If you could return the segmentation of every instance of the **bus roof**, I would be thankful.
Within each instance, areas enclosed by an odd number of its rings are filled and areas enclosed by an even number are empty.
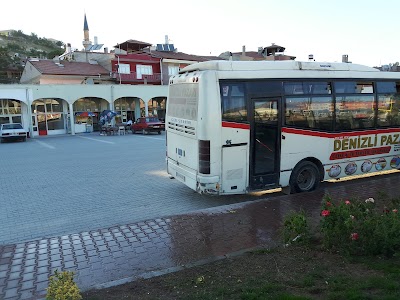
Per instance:
[[[223,71],[251,71],[284,70],[299,70],[322,71],[350,71],[373,72],[380,72],[378,69],[362,65],[349,63],[339,63],[317,62],[304,62],[289,60],[291,61],[231,61],[217,60],[215,61],[209,61],[197,63],[185,67],[178,73],[182,74],[187,72],[208,70]]]

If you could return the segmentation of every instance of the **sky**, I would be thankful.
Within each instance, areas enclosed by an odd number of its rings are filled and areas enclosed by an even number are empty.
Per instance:
[[[179,52],[198,55],[210,55],[217,56],[226,51],[241,52],[244,45],[247,51],[257,51],[258,47],[266,47],[274,43],[286,48],[285,54],[295,56],[297,61],[307,61],[309,54],[313,54],[315,61],[332,62],[340,62],[343,55],[348,55],[350,62],[371,66],[379,66],[400,61],[400,39],[398,35],[400,19],[396,16],[400,10],[400,0],[334,0],[330,1],[314,0],[188,0],[115,1],[79,0],[58,1],[44,0],[35,3],[30,0],[20,0],[16,3],[6,0],[1,5],[0,30],[20,30],[29,35],[34,32],[38,37],[53,38],[72,45],[72,48],[82,49],[84,14],[86,13],[89,29],[90,39],[93,43],[96,35],[99,44],[103,44],[111,50],[116,45],[131,39],[142,41],[155,45],[165,43],[165,36],[168,35],[169,42],[175,45]]]

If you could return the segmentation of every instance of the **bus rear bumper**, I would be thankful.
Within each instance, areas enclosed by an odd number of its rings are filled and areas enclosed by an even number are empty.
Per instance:
[[[179,165],[174,161],[170,159],[167,159],[167,173],[190,188],[198,192],[199,193],[210,194],[214,195],[219,194],[220,182],[220,177],[218,176],[197,175],[196,171],[181,165]]]
[[[167,163],[167,171],[169,175],[170,175],[179,181],[183,183],[195,191],[197,187],[196,174],[195,170],[190,169],[186,167],[179,165],[174,161],[168,158]]]
[[[197,188],[196,190],[200,193],[215,195],[219,195],[220,186],[220,182],[219,184],[220,177],[218,176],[211,176],[197,175]]]

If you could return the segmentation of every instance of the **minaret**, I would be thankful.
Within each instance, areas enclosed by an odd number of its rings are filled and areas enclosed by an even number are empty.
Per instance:
[[[91,42],[89,39],[89,29],[86,16],[86,14],[85,12],[84,19],[84,37],[83,44],[85,51],[88,51],[92,43]]]

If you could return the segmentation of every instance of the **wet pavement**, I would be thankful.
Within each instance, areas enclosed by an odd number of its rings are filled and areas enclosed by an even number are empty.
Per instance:
[[[318,191],[303,194],[285,195],[281,193],[266,195],[264,199],[199,210],[189,213],[116,226],[108,228],[0,246],[0,299],[44,299],[49,277],[56,269],[76,272],[76,282],[82,291],[94,288],[101,288],[117,285],[140,278],[145,278],[216,260],[231,255],[259,247],[273,247],[280,243],[279,232],[284,216],[291,211],[297,211],[302,207],[317,223],[320,215],[320,205],[324,195],[329,194],[335,199],[379,197],[383,193],[392,197],[400,196],[399,173],[337,183],[324,183]]]

